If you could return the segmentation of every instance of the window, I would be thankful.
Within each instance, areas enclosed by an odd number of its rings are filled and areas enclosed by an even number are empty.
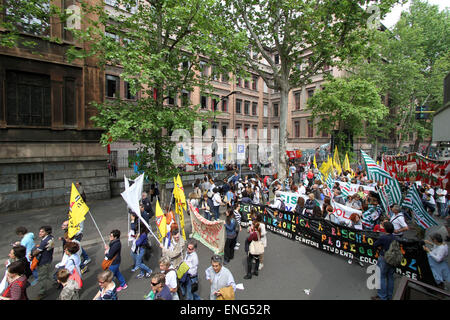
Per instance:
[[[249,80],[245,79],[244,82],[244,87],[248,89],[250,88],[250,84]]]
[[[239,77],[238,77],[236,82],[236,86],[241,87],[242,87],[242,79]]]
[[[228,110],[228,98],[224,98],[222,101],[222,112],[227,112]]]
[[[211,71],[212,79],[216,81],[220,80],[219,79],[220,74],[217,71],[217,67],[216,65],[212,65],[211,67]]]
[[[308,120],[307,122],[308,136],[309,138],[313,137],[313,124],[312,120]]]
[[[278,104],[273,104],[273,115],[274,117],[278,117],[279,115]]]
[[[222,74],[221,77],[221,81],[225,83],[228,83],[229,81],[229,76],[226,72],[225,74]]]
[[[34,173],[18,174],[18,191],[23,191],[40,189],[44,189],[44,176],[43,172],[38,172],[40,173]]]
[[[205,96],[201,96],[201,109],[208,109],[207,101],[207,97]]]
[[[241,128],[242,128],[240,124],[236,124],[235,137],[241,137],[242,135]]]
[[[106,97],[112,98],[116,98],[119,97],[119,77],[111,75],[106,75]]]
[[[207,63],[203,61],[201,61],[200,64],[201,72],[201,76],[206,78],[206,76],[207,78],[209,74],[208,71],[209,71],[208,68]]]
[[[248,134],[250,126],[251,125],[244,125],[244,137],[247,138],[248,138]]]
[[[295,92],[294,95],[295,106],[295,110],[300,110],[301,108],[301,104],[299,103],[301,103],[300,99],[301,95],[301,92]]]
[[[252,115],[256,116],[257,114],[257,106],[258,106],[257,102],[252,102]]]
[[[74,11],[72,11],[71,17],[72,15],[76,18],[70,19],[64,24],[62,24],[63,36],[64,40],[68,41],[69,42],[73,42],[74,40],[73,35],[71,30],[69,30],[70,28],[77,29],[81,29],[79,15],[74,14],[73,13],[77,13]],[[63,0],[64,9],[66,10],[70,8],[72,10],[72,6],[77,5],[76,0]],[[70,10],[69,10],[65,12],[70,12]]]
[[[263,85],[263,91],[264,93],[268,93],[268,91],[269,93],[267,84],[264,80]]]
[[[64,78],[64,102],[63,113],[64,125],[76,125],[76,87],[74,78]]]
[[[222,136],[225,137],[226,137],[227,125],[228,124],[222,124]]]
[[[242,100],[238,100],[237,98],[236,103],[236,113],[240,114],[241,112],[241,108]]]
[[[312,97],[314,94],[314,89],[308,89],[307,92],[308,99]]]
[[[263,130],[263,138],[266,139],[267,139],[268,135],[267,125],[264,125]]]
[[[263,115],[264,117],[268,117],[268,103],[264,103],[263,106]]]
[[[258,80],[258,76],[254,75],[252,77],[252,90],[255,90],[256,92],[257,88]]]
[[[183,91],[181,94],[181,106],[185,107],[189,106],[190,102],[190,96],[189,92]]]
[[[278,54],[275,54],[274,59],[275,64],[278,65],[280,63],[280,59]]]
[[[6,121],[8,125],[37,126],[51,126],[52,113],[51,110],[51,87],[50,76],[40,74],[10,71],[6,71]],[[70,87],[66,93],[70,95]]]
[[[218,111],[218,99],[219,98],[215,97],[211,99],[212,109],[212,111]]]
[[[249,101],[245,101],[244,104],[244,114],[249,115],[249,109],[250,103]]]
[[[41,1],[35,2],[31,5],[27,6],[26,0],[10,0],[8,1],[3,1],[2,12],[5,7],[6,15],[3,22],[15,25],[19,31],[29,34],[40,36],[50,35],[50,1]],[[32,6],[32,10],[28,9]]]
[[[257,125],[253,125],[252,127],[251,136],[250,138],[255,139],[257,139],[258,135],[257,133],[258,131],[258,127]]]
[[[213,137],[217,137],[217,126],[218,126],[216,122],[212,122],[211,129],[212,127],[212,135]]]
[[[132,94],[130,86],[130,83],[125,81],[124,84],[125,94],[125,98],[129,100],[135,100],[136,98],[136,96]]]
[[[295,130],[294,134],[296,138],[300,137],[300,123],[299,121],[295,121],[294,124],[294,130]]]

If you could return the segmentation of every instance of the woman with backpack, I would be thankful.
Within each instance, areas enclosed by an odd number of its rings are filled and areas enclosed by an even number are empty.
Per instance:
[[[376,240],[374,244],[374,248],[380,248],[378,261],[377,265],[380,269],[380,289],[378,289],[377,295],[372,297],[372,300],[391,300],[392,298],[394,287],[394,277],[395,267],[387,263],[385,259],[385,253],[390,249],[391,243],[395,240],[394,231],[394,227],[392,223],[386,220],[383,225],[386,233]]]

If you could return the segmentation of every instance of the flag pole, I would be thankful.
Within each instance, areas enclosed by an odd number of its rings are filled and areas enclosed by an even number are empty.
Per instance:
[[[99,233],[102,240],[105,246],[106,246],[106,243],[96,223],[91,213],[90,214],[90,209],[88,212],[92,220],[93,221],[96,228],[98,232]]]

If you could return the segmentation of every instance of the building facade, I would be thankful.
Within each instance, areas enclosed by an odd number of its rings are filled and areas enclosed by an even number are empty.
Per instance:
[[[71,184],[79,180],[83,184],[88,200],[110,198],[110,193],[106,149],[99,144],[101,130],[95,128],[89,119],[97,112],[88,104],[92,101],[102,101],[104,94],[104,78],[94,59],[90,58],[69,63],[65,56],[66,51],[74,42],[72,36],[58,19],[41,20],[42,29],[30,31],[25,29],[21,35],[22,39],[35,41],[37,45],[32,48],[20,44],[13,48],[0,47],[0,212],[28,209],[60,204],[69,204]],[[64,8],[76,2],[57,0],[52,2],[56,5]],[[62,39],[61,43],[44,40],[44,36]]]

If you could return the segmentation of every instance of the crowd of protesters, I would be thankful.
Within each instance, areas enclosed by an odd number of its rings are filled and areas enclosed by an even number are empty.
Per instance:
[[[374,187],[378,184],[369,179],[360,165],[355,173],[345,172],[334,177],[335,184],[328,189],[320,178],[319,171],[311,165],[295,165],[291,163],[287,172],[288,178],[283,182],[275,177],[254,175],[241,177],[237,171],[222,181],[216,181],[207,173],[193,184],[193,190],[188,196],[188,200],[207,220],[214,221],[221,219],[225,221],[226,238],[223,257],[213,254],[210,267],[205,270],[206,279],[210,281],[210,299],[234,299],[236,284],[233,276],[226,265],[232,263],[236,251],[241,247],[237,237],[244,232],[240,204],[268,205],[277,210],[286,210],[281,192],[298,193],[298,198],[294,213],[325,220],[348,227],[401,237],[408,231],[412,218],[411,212],[397,205],[392,207],[392,216],[387,215],[376,192],[365,192],[363,186]],[[16,232],[20,241],[14,243],[6,264],[7,268],[0,290],[2,294],[1,299],[27,300],[27,287],[38,285],[39,289],[38,299],[44,299],[53,283],[60,289],[59,300],[79,300],[83,274],[91,261],[81,244],[82,230],[72,238],[68,237],[67,229],[68,225],[66,220],[61,227],[65,235],[58,240],[62,241],[63,253],[61,261],[52,269],[55,240],[51,226],[42,226],[39,230],[40,242],[36,245],[33,233],[22,227],[17,228]],[[184,241],[173,215],[168,211],[166,215],[169,234],[160,246],[159,270],[153,271],[145,264],[151,256],[149,229],[138,219],[136,213],[130,212],[128,240],[132,242],[131,255],[133,259],[132,272],[140,271],[135,278],[149,280],[150,291],[143,297],[147,300],[199,300],[198,290],[199,280],[199,258],[197,254],[197,242],[193,240]],[[120,230],[115,229],[110,232],[110,241],[105,247],[105,267],[97,275],[99,289],[93,300],[117,300],[121,291],[129,288],[120,270],[122,249]],[[266,229],[261,215],[253,211],[244,236],[242,237],[247,258],[246,273],[243,278],[249,280],[263,269],[264,250],[267,246]],[[429,213],[448,220],[448,203],[446,190],[421,184],[420,189],[423,205]],[[448,254],[448,247],[440,235],[433,235],[432,242],[426,243],[434,247],[423,247],[429,253],[431,269],[445,268]],[[154,215],[151,203],[160,193],[153,184],[150,202],[147,193],[142,194],[140,215],[148,222]],[[348,220],[337,216],[332,201],[360,211],[360,214],[353,213]],[[344,197],[340,181],[360,185],[358,192]],[[386,276],[387,286],[378,298],[391,299],[391,277]],[[263,248],[256,255],[253,251],[258,242]],[[381,249],[386,249],[386,241],[379,244]],[[403,193],[407,190],[408,184],[402,184]],[[445,279],[440,279],[439,284],[445,283]],[[388,274],[393,270],[386,269]]]

